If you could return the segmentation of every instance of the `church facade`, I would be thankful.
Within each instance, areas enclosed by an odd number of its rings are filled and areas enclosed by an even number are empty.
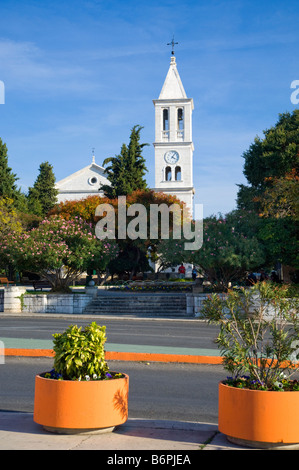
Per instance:
[[[105,170],[104,168],[95,163],[95,157],[93,156],[91,164],[76,172],[61,180],[56,183],[56,187],[58,190],[58,197],[57,195],[58,202],[63,202],[67,200],[80,200],[92,195],[98,195],[103,197],[104,193],[100,189],[102,185],[110,184],[106,177]]]
[[[193,154],[194,148],[192,140],[192,123],[193,99],[188,98],[179,75],[174,54],[172,53],[170,65],[168,72],[158,99],[153,100],[155,111],[155,140],[154,144],[155,160],[155,184],[154,191],[163,192],[170,195],[174,195],[180,200],[184,202],[193,216],[194,189],[193,184]],[[103,196],[101,185],[110,184],[105,175],[105,169],[97,164],[96,165],[94,155],[91,164],[56,183],[58,191],[58,202],[69,200],[78,200],[96,194]]]

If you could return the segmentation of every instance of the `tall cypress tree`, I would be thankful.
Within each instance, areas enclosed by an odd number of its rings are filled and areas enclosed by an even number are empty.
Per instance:
[[[31,212],[35,214],[40,216],[44,216],[54,207],[57,202],[57,197],[58,191],[55,187],[55,181],[56,181],[52,165],[49,164],[49,162],[45,162],[40,165],[39,170],[39,174],[33,186],[29,188],[28,199],[28,206]]]
[[[12,169],[8,167],[8,162],[7,147],[5,143],[4,144],[0,137],[0,197],[6,197],[10,198],[14,200],[19,197],[19,190],[17,189],[16,182],[18,179],[14,173],[12,173]]]
[[[121,150],[120,154],[114,157],[110,157],[104,160],[103,165],[110,165],[106,168],[107,178],[111,182],[111,186],[107,185],[103,185],[100,189],[102,189],[107,197],[112,199],[121,195],[130,195],[134,190],[146,189],[147,185],[144,176],[147,170],[145,164],[145,160],[142,155],[142,150],[147,144],[140,144],[140,138],[141,126],[134,126],[131,132],[129,145],[123,144]]]

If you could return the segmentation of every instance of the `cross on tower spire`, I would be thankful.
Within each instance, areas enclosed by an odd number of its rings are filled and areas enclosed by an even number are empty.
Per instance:
[[[172,53],[170,54],[174,55],[174,46],[178,44],[178,42],[174,42],[174,36],[173,36],[172,40],[169,44],[168,42],[167,45],[171,45],[172,47]]]

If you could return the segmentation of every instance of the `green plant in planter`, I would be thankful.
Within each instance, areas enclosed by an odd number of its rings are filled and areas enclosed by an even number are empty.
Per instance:
[[[51,377],[69,380],[85,380],[94,379],[99,380],[113,377],[109,372],[109,368],[105,360],[105,354],[104,345],[106,341],[106,327],[97,325],[96,321],[86,326],[84,330],[75,325],[71,325],[62,333],[53,334],[54,340],[54,350],[55,354],[54,361],[54,372]]]
[[[204,301],[201,313],[208,322],[219,325],[220,329],[216,340],[221,352],[224,367],[232,376],[225,382],[229,385],[264,390],[299,390],[299,384],[298,380],[290,380],[290,377],[298,371],[299,359],[299,322],[298,299],[286,298],[287,286],[278,286],[268,282],[261,282],[249,288],[232,289],[224,296],[213,294]]]

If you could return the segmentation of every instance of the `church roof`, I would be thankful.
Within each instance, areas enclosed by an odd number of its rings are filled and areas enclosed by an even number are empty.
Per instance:
[[[57,182],[56,187],[58,190],[58,202],[69,200],[78,200],[86,197],[90,195],[103,195],[101,189],[102,185],[110,185],[110,182],[107,178],[104,168],[94,162],[94,157],[91,164]]]
[[[172,54],[170,66],[165,80],[160,94],[159,99],[186,99],[187,97],[181,80],[177,69],[175,57]]]
[[[94,172],[106,178],[105,169],[93,161],[92,164],[89,165],[70,175],[69,175],[65,178],[57,182],[56,184],[58,187],[62,186],[72,180],[76,179],[76,178],[86,174],[87,173]]]

